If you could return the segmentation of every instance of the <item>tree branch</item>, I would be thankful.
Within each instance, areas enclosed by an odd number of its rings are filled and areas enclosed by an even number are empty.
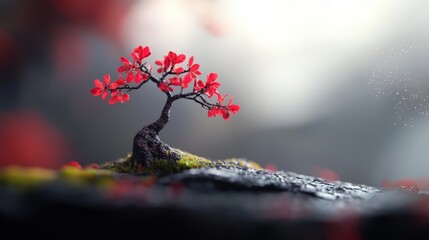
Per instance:
[[[118,87],[114,89],[109,89],[111,92],[119,90],[119,91],[123,90],[127,90],[127,92],[141,88],[144,84],[148,82],[149,81],[145,81],[143,82],[138,85],[133,87],[127,84],[124,86]]]

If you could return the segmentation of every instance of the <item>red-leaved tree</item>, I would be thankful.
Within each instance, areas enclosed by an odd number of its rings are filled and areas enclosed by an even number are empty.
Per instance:
[[[183,54],[177,54],[171,51],[161,60],[154,61],[157,66],[156,71],[160,77],[155,77],[152,72],[152,66],[143,60],[151,55],[150,47],[139,46],[131,52],[132,62],[125,57],[121,57],[122,66],[118,67],[119,79],[112,82],[109,74],[105,75],[103,81],[96,79],[94,82],[95,87],[89,91],[95,96],[101,96],[104,101],[110,96],[109,103],[111,104],[128,102],[130,98],[129,92],[139,89],[144,85],[149,82],[155,83],[160,90],[165,93],[167,99],[160,116],[156,121],[149,125],[142,128],[136,135],[133,142],[133,147],[132,160],[142,163],[145,166],[150,166],[154,158],[176,161],[180,158],[179,154],[171,149],[168,145],[161,141],[159,137],[159,133],[169,121],[170,113],[170,109],[175,101],[181,99],[187,99],[199,104],[203,108],[208,110],[208,117],[222,116],[226,120],[230,118],[230,113],[235,114],[239,111],[240,106],[232,103],[233,97],[229,97],[229,102],[225,103],[227,95],[221,95],[218,90],[221,85],[217,80],[218,75],[215,73],[208,74],[205,82],[197,78],[202,74],[199,70],[200,65],[194,62],[194,56],[189,57],[186,67],[181,66],[185,61],[187,57]],[[210,101],[215,95],[218,100],[215,102]]]

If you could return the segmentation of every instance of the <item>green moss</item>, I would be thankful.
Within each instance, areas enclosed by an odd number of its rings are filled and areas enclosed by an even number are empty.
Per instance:
[[[262,169],[257,163],[251,161],[247,161],[243,159],[235,158],[224,160],[220,160],[212,161],[205,158],[188,153],[177,149],[172,149],[181,156],[181,159],[175,162],[169,160],[163,159],[155,159],[151,167],[147,168],[143,167],[140,163],[135,162],[131,160],[131,156],[130,154],[126,157],[113,162],[106,163],[102,168],[116,172],[124,173],[139,174],[145,174],[166,175],[183,171],[188,169],[197,168],[203,168],[223,166],[226,167],[236,166],[241,167],[245,167],[257,169]]]
[[[40,185],[47,182],[55,180],[57,175],[55,171],[41,168],[27,168],[15,166],[11,166],[0,170],[0,184],[4,184],[20,188],[24,188],[36,186]]]
[[[111,182],[113,177],[114,172],[102,169],[81,169],[74,167],[64,167],[59,173],[59,178],[69,183],[76,184],[84,184],[93,183],[97,185],[105,185]]]
[[[32,167],[34,168],[17,167],[11,166],[6,168],[0,169],[0,185],[13,186],[23,190],[31,187],[36,187],[46,183],[57,181],[75,185],[91,185],[103,188],[111,186],[116,181],[118,176],[116,173],[123,173],[145,175],[150,175],[149,182],[153,182],[153,177],[162,176],[183,171],[189,169],[197,168],[220,167],[245,167],[257,169],[262,169],[257,163],[237,158],[233,158],[225,160],[218,160],[214,161],[175,149],[173,151],[181,156],[180,160],[174,162],[170,160],[162,159],[155,159],[150,168],[145,168],[139,163],[131,160],[131,155],[113,162],[106,163],[101,169],[82,169],[74,167],[65,167],[60,170],[52,170]]]
[[[34,187],[50,182],[59,181],[72,184],[79,185],[94,184],[101,187],[109,185],[113,180],[113,176],[114,172],[101,169],[81,169],[74,167],[65,167],[59,171],[34,167],[26,167],[10,166],[0,170],[0,185],[12,186],[23,189]]]

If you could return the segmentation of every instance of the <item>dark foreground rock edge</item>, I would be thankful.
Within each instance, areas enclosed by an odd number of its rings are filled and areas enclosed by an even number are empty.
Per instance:
[[[111,238],[141,237],[202,239],[429,239],[429,226],[419,224],[414,211],[414,204],[420,196],[405,192],[388,192],[367,186],[341,182],[329,182],[322,179],[293,173],[273,172],[243,168],[212,168],[210,169],[194,169],[162,178],[145,199],[131,197],[120,202],[112,202],[101,192],[90,186],[83,188],[60,183],[53,183],[27,191],[18,191],[5,186],[0,186],[0,235],[12,239],[27,236],[73,239],[91,236]],[[179,183],[183,188],[178,196],[171,198],[171,186]],[[139,179],[135,176],[122,175],[118,178]]]

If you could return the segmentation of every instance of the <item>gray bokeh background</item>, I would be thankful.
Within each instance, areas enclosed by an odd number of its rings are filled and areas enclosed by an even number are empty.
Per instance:
[[[35,112],[60,133],[69,150],[62,161],[77,160],[83,163],[110,161],[124,155],[131,150],[132,137],[139,129],[157,119],[165,97],[152,85],[132,94],[128,104],[111,106],[89,94],[93,80],[109,73],[115,76],[120,56],[127,56],[136,45],[149,45],[152,50],[151,60],[159,59],[170,50],[194,56],[204,74],[216,71],[222,84],[221,91],[235,96],[235,102],[241,104],[241,111],[226,122],[221,119],[208,119],[206,111],[191,102],[177,102],[172,111],[172,118],[160,136],[172,146],[213,159],[232,157],[243,157],[263,164],[275,164],[278,169],[317,175],[317,168],[329,168],[339,174],[342,180],[375,185],[380,185],[382,181],[404,178],[423,178],[429,176],[427,142],[429,131],[428,111],[429,81],[428,77],[429,43],[429,2],[422,0],[401,1],[379,0],[281,1],[209,0],[106,1],[93,9],[82,1],[62,1],[2,1],[1,31],[4,42],[16,47],[14,51],[3,52],[3,65],[0,94],[3,116],[21,111]],[[54,13],[46,11],[46,7],[62,10]],[[47,12],[54,16],[46,17]]]

